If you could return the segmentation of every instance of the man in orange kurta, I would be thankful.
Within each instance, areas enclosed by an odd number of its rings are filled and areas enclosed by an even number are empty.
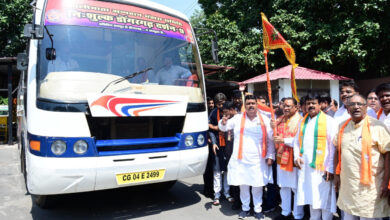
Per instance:
[[[293,163],[294,158],[293,153],[293,141],[298,129],[299,122],[302,118],[297,110],[297,101],[292,98],[285,98],[283,104],[283,115],[276,120],[271,122],[271,127],[276,127],[277,133],[274,137],[274,141],[277,153],[277,183],[280,188],[281,204],[282,210],[281,215],[276,219],[287,219],[291,213],[291,192],[296,193],[297,175],[297,171]],[[295,219],[301,219],[304,217],[303,206],[297,206],[296,199],[294,199],[293,214]]]

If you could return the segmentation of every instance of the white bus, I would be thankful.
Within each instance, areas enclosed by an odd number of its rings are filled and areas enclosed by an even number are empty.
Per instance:
[[[22,72],[19,83],[17,115],[18,119],[18,140],[21,156],[21,164],[28,191],[37,205],[45,207],[55,195],[108,189],[152,183],[171,185],[178,179],[201,175],[205,169],[208,153],[206,137],[208,126],[205,98],[205,84],[199,51],[188,19],[181,13],[149,1],[121,0],[104,1],[90,0],[38,0],[34,8],[33,23],[25,27],[25,36],[30,38],[26,53],[19,55],[18,65]]]

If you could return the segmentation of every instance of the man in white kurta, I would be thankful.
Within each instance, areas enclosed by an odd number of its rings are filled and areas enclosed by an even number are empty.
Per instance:
[[[334,172],[333,163],[335,149],[332,140],[336,134],[337,126],[333,118],[322,112],[326,117],[326,144],[324,160],[324,171],[317,170],[309,165],[313,161],[314,135],[317,118],[320,112],[320,108],[317,97],[308,96],[306,100],[306,107],[308,114],[308,123],[307,123],[304,135],[303,142],[304,153],[300,156],[300,149],[299,138],[301,127],[301,125],[294,140],[294,160],[299,169],[298,172],[297,195],[297,206],[310,205],[310,219],[316,220],[318,219],[331,220],[336,210],[336,199],[335,190],[331,180],[330,180]],[[320,153],[317,149],[317,158]],[[305,123],[302,119],[300,123]]]
[[[250,194],[249,189],[252,185],[252,192],[255,214],[255,218],[260,219],[264,218],[261,212],[263,186],[273,182],[271,165],[274,159],[274,147],[272,139],[273,135],[272,129],[270,127],[270,120],[260,113],[258,113],[256,101],[255,97],[252,95],[247,95],[245,98],[245,112],[237,115],[230,119],[224,118],[219,121],[219,128],[221,131],[225,131],[233,129],[234,137],[233,152],[228,165],[228,184],[233,185],[240,186],[240,199],[242,203],[242,211],[239,215],[239,218],[243,219],[249,215],[250,206]],[[242,122],[242,114],[246,114],[245,123],[242,138],[242,159],[238,158],[240,146],[240,133]],[[262,145],[263,141],[262,120],[266,129],[267,137],[266,153],[265,157],[261,157],[263,152]]]

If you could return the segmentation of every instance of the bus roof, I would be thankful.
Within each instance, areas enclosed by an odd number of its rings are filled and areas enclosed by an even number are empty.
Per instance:
[[[186,15],[185,15],[179,11],[173,9],[163,5],[147,0],[115,0],[111,2],[126,3],[128,3],[136,5],[142,7],[152,9],[156,11],[167,13],[171,15],[182,19],[188,22],[189,22],[189,20]]]

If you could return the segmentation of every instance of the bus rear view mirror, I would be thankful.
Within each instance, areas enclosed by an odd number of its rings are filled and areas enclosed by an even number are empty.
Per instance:
[[[43,26],[34,24],[26,24],[24,27],[24,32],[23,30],[24,37],[34,39],[43,39]]]
[[[55,60],[56,58],[56,52],[55,48],[46,48],[46,59],[49,60]]]

